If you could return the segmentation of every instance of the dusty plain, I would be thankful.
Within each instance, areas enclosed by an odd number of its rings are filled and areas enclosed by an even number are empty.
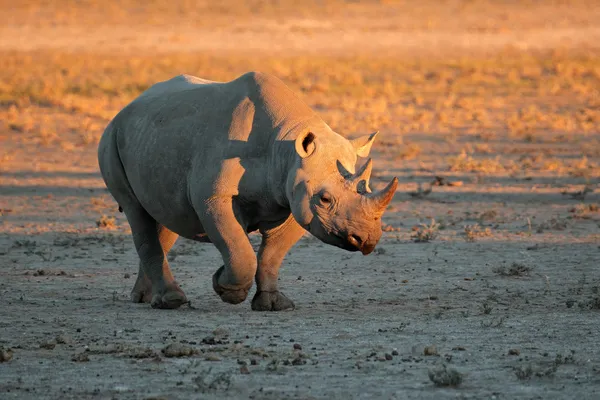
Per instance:
[[[600,7],[596,1],[308,1],[299,6],[293,1],[189,1],[54,1],[0,1],[0,60],[0,399],[177,399],[194,398],[307,399],[358,398],[591,399],[600,398]],[[210,278],[222,262],[214,246],[180,239],[169,255],[174,272],[192,304],[170,312],[128,302],[138,263],[126,220],[105,188],[97,167],[96,147],[105,125],[121,108],[151,84],[184,72],[213,80],[230,80],[251,69],[274,73],[302,96],[335,130],[350,138],[379,129],[381,133],[374,150],[374,187],[397,175],[402,183],[384,218],[385,233],[376,251],[367,257],[330,247],[307,235],[290,252],[281,271],[280,285],[297,306],[293,312],[252,313],[248,302],[235,306],[224,304],[212,290]]]

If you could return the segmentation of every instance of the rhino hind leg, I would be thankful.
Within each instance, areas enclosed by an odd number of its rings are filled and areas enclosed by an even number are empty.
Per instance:
[[[151,303],[153,298],[152,291],[152,283],[145,271],[142,263],[140,260],[138,276],[131,293],[131,300],[135,303]],[[166,256],[174,244],[178,237],[179,236],[161,225],[157,227],[159,241],[165,255]]]
[[[187,298],[175,281],[169,266],[166,255],[176,241],[178,235],[159,224],[140,206],[129,207],[125,206],[124,210],[130,224],[136,249],[140,259],[140,272],[131,294],[132,302],[146,302],[150,298],[150,303],[153,308],[168,309],[174,309],[188,302]]]
[[[297,241],[301,238],[305,231],[290,215],[285,221],[266,227],[262,227],[261,232],[263,237],[258,254],[258,267],[256,276],[257,290],[251,304],[252,311],[281,311],[295,309],[295,304],[279,290],[278,281],[279,270],[285,256]]]

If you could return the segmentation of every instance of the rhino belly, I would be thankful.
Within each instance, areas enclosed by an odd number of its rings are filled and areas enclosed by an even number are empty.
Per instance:
[[[132,188],[138,200],[142,206],[156,221],[170,230],[185,238],[196,240],[196,236],[204,234],[204,229],[193,207],[189,202],[187,198],[187,189],[173,184],[164,183],[160,186],[136,184],[132,184]]]

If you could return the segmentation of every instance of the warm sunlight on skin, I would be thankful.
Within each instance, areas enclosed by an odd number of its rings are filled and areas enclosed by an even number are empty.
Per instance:
[[[597,1],[385,0],[251,0],[0,1],[0,317],[0,399],[44,398],[431,398],[596,398],[600,355],[598,323],[600,272],[600,8]],[[132,204],[118,204],[101,175],[97,156],[101,135],[117,113],[154,84],[184,74],[226,83],[250,71],[261,71],[280,80],[325,123],[317,129],[298,131],[277,154],[290,153],[296,164],[265,190],[259,183],[274,177],[252,142],[239,134],[224,146],[209,145],[203,172],[218,170],[220,150],[228,149],[228,186],[217,179],[206,184],[212,206],[235,194],[237,208],[215,208],[232,218],[208,234],[198,229],[182,230],[180,240],[152,222],[144,228],[171,251],[144,254],[154,276],[146,277],[134,242],[148,248],[127,219]],[[179,137],[167,128],[155,152],[134,160],[128,173],[151,194],[144,199],[146,208],[176,220],[176,229],[198,225],[185,205],[190,192],[173,190],[183,182],[201,181],[205,174],[188,174],[185,157],[201,152],[190,137],[209,139],[229,122],[221,97],[215,96],[202,120],[180,118],[198,103],[164,97],[164,107],[179,124]],[[139,154],[153,136],[142,129],[131,154]],[[238,226],[237,236],[216,246],[208,241]],[[155,297],[155,306],[179,305],[177,310],[153,310],[148,303]],[[217,127],[199,136],[199,127],[207,120]],[[234,115],[242,115],[248,102],[240,97]],[[280,217],[291,215],[278,230],[269,225]],[[243,295],[226,294],[240,282]],[[261,220],[267,239],[253,229]]]

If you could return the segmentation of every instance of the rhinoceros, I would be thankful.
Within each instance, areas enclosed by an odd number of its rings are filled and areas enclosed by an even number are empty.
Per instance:
[[[369,185],[372,163],[371,158],[356,171],[357,156],[367,158],[377,132],[350,141],[336,133],[280,80],[272,75],[258,72],[249,72],[229,82],[215,82],[187,75],[178,76],[152,86],[118,113],[103,132],[98,149],[99,166],[107,188],[127,217],[140,261],[137,279],[131,293],[132,302],[150,302],[153,308],[176,308],[189,301],[174,279],[166,257],[178,236],[202,242],[212,242],[221,254],[224,264],[213,274],[212,287],[224,302],[235,304],[245,301],[254,280],[258,286],[250,308],[260,311],[293,309],[295,304],[278,289],[278,272],[285,255],[307,231],[325,243],[351,251],[360,251],[365,255],[373,251],[381,236],[381,216],[394,195],[398,181],[396,177],[380,192],[372,192]],[[257,230],[263,235],[257,255],[247,234]]]

